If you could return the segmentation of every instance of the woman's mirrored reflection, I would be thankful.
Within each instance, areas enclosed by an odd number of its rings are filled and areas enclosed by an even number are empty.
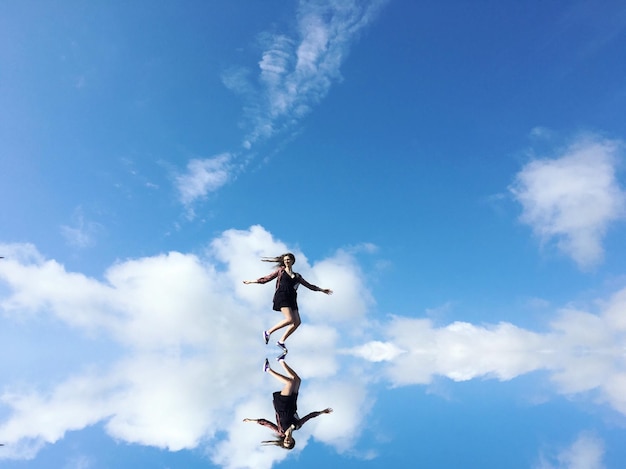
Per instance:
[[[328,414],[333,411],[330,407],[323,410],[311,412],[302,418],[299,417],[297,411],[297,401],[301,380],[295,371],[286,363],[284,359],[279,359],[280,364],[284,370],[284,375],[272,369],[266,358],[263,370],[272,376],[283,384],[282,390],[273,393],[273,404],[275,411],[275,415],[276,423],[263,418],[254,419],[244,418],[243,422],[254,422],[266,427],[273,431],[278,439],[262,441],[262,444],[279,446],[285,449],[292,450],[295,446],[296,442],[293,436],[293,432],[299,429],[309,420],[323,414]]]

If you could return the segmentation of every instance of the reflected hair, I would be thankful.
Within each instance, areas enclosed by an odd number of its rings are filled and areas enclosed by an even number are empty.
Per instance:
[[[263,446],[277,446],[287,450],[292,450],[295,446],[296,442],[295,439],[291,438],[291,443],[287,446],[284,445],[284,438],[280,438],[282,439],[270,440],[266,440],[261,442]]]
[[[276,267],[285,267],[284,260],[287,256],[291,258],[293,263],[295,263],[295,255],[292,253],[288,252],[288,253],[281,254],[280,256],[270,257],[263,257],[262,256],[261,261],[266,262],[271,262],[276,264]]]

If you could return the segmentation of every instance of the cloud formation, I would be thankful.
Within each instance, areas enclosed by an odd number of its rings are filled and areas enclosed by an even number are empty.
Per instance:
[[[259,369],[267,350],[258,333],[277,319],[269,310],[274,289],[266,285],[244,285],[241,280],[265,275],[272,268],[259,258],[294,250],[297,270],[310,281],[336,290],[332,297],[304,291],[300,298],[303,326],[290,340],[298,353],[290,363],[304,379],[298,406],[305,412],[333,406],[334,414],[313,421],[298,432],[296,454],[304,449],[312,438],[342,452],[351,451],[363,430],[374,401],[372,380],[381,380],[394,386],[429,385],[438,375],[457,381],[485,378],[509,380],[527,373],[543,371],[560,394],[585,393],[626,416],[626,288],[619,290],[594,313],[569,307],[559,310],[545,331],[531,331],[506,322],[493,325],[477,325],[461,321],[438,327],[429,319],[394,316],[384,321],[372,321],[371,308],[374,303],[352,250],[341,250],[312,264],[304,253],[276,239],[260,225],[244,230],[227,230],[207,244],[206,251],[197,255],[174,252],[118,262],[105,271],[101,279],[66,270],[62,264],[44,257],[32,245],[1,245],[5,258],[0,266],[0,309],[5,327],[24,335],[39,324],[59,323],[66,333],[61,338],[32,339],[24,346],[39,357],[27,380],[7,370],[0,379],[0,440],[6,443],[0,458],[32,458],[42,447],[60,440],[67,432],[98,424],[114,439],[173,450],[203,447],[214,463],[227,468],[267,468],[289,456],[283,451],[259,447],[259,442],[270,437],[264,427],[242,425],[243,417],[273,417],[270,395],[278,386]],[[74,362],[66,363],[57,356],[61,347],[53,341],[71,342]],[[576,460],[583,460],[589,445],[579,444]],[[368,343],[361,338],[374,334]]]
[[[546,332],[530,331],[505,322],[494,325],[476,325],[459,321],[442,327],[435,327],[431,320],[400,317],[393,317],[381,330],[387,341],[374,341],[351,348],[346,352],[372,362],[379,362],[384,376],[395,386],[430,384],[436,376],[443,376],[455,381],[463,381],[479,378],[494,378],[504,381],[532,372],[546,371],[557,392],[568,395],[590,391],[599,402],[606,404],[626,416],[626,356],[623,345],[626,339],[626,287],[614,294],[604,305],[599,314],[568,308],[561,309]]]
[[[202,256],[174,252],[115,263],[98,279],[65,270],[64,266],[41,255],[32,245],[2,245],[6,258],[0,266],[0,309],[4,322],[18,331],[48,322],[60,323],[68,333],[59,341],[73,340],[78,362],[60,371],[56,344],[28,342],[30,352],[42,357],[31,366],[44,370],[53,366],[57,376],[37,379],[39,370],[33,370],[30,382],[7,380],[11,373],[4,374],[0,386],[0,440],[6,443],[0,458],[32,458],[44,445],[56,442],[70,431],[101,423],[109,435],[123,441],[177,450],[207,445],[215,460],[225,467],[268,467],[285,455],[261,450],[258,443],[269,436],[252,431],[254,438],[242,436],[251,429],[242,427],[241,416],[272,418],[271,392],[281,387],[259,371],[267,350],[258,333],[278,319],[270,311],[272,287],[242,284],[242,279],[268,273],[272,266],[259,262],[259,254],[285,252],[287,247],[258,225],[248,230],[230,230],[213,241]],[[290,363],[303,378],[301,408],[338,406],[342,409],[328,419],[341,418],[342,413],[356,413],[368,395],[362,378],[338,375],[340,368],[334,353],[339,335],[335,326],[326,324],[333,297],[312,293],[300,295],[309,306],[301,305],[304,324],[292,341],[304,357]],[[304,255],[296,251],[299,271],[305,278],[358,285],[360,273],[342,251],[311,266]],[[299,452],[311,437],[342,449],[359,434],[359,420],[349,421],[342,440],[334,441],[335,427],[316,423],[299,430]],[[333,386],[350,386],[363,398],[338,402],[329,392],[310,392],[318,381]],[[359,293],[349,288],[338,293],[339,300],[364,307],[346,313],[344,321],[367,314]],[[104,342],[105,354],[94,357],[91,344]],[[249,454],[258,454],[262,464],[249,466]],[[224,454],[219,451],[232,440],[238,444]]]
[[[234,176],[236,167],[232,163],[233,156],[227,152],[214,157],[205,159],[193,159],[188,162],[186,172],[175,177],[175,185],[179,194],[179,199],[183,205],[187,206],[190,210],[192,203],[197,200],[205,197],[210,193],[216,191],[230,181]],[[191,210],[190,215],[194,214]]]
[[[260,73],[256,84],[250,83],[243,87],[241,79],[245,74],[240,71],[228,75],[224,82],[234,90],[245,91],[247,99],[254,97],[246,115],[252,124],[252,129],[245,138],[243,146],[249,149],[257,140],[269,138],[275,133],[291,126],[311,111],[312,106],[325,97],[333,83],[341,79],[340,67],[354,41],[362,29],[372,21],[385,0],[368,0],[364,1],[350,0],[333,1],[328,0],[300,1],[298,5],[296,37],[291,37],[284,34],[263,34],[260,38],[263,49],[262,58],[259,62]]]
[[[532,160],[518,173],[510,190],[522,207],[521,221],[529,225],[542,242],[556,241],[558,249],[570,257],[583,269],[591,268],[602,260],[604,254],[602,240],[610,224],[624,216],[626,207],[626,192],[620,188],[616,175],[618,157],[623,147],[621,142],[593,136],[585,136],[572,143],[554,158]]]
[[[332,84],[341,79],[340,67],[361,30],[373,20],[377,12],[388,0],[315,0],[298,2],[295,35],[265,32],[258,37],[262,51],[257,70],[233,67],[222,73],[222,81],[225,86],[243,98],[246,134],[241,145],[245,151],[250,150],[255,143],[266,140],[296,125],[317,104],[326,96]],[[185,173],[176,177],[175,183],[181,203],[187,207],[189,217],[194,218],[192,204],[231,181],[243,167],[233,164],[238,155],[232,152],[205,159],[194,159],[189,162]]]

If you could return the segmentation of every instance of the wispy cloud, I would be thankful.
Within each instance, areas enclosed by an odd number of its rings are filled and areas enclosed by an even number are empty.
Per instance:
[[[523,209],[521,221],[531,226],[535,234],[544,242],[555,240],[559,249],[574,260],[583,269],[591,268],[602,260],[604,253],[602,241],[610,223],[625,216],[626,194],[620,187],[616,175],[616,165],[624,143],[595,136],[584,136],[572,143],[555,157],[531,161],[518,173],[510,190]]]
[[[242,142],[243,151],[248,151],[256,144],[293,128],[326,96],[332,85],[341,79],[340,67],[359,34],[375,17],[378,11],[388,0],[301,0],[298,5],[293,34],[264,32],[258,36],[258,42],[262,50],[257,69],[246,67],[231,67],[222,73],[222,81],[225,86],[242,97],[244,109],[244,127],[246,133]],[[222,155],[213,158],[192,160],[188,165],[186,174],[175,179],[181,202],[189,208],[193,203],[230,181],[240,168],[231,164],[239,152],[232,152],[227,159]]]
[[[229,153],[225,153],[206,159],[193,159],[188,162],[186,172],[175,177],[175,184],[179,194],[179,199],[193,214],[192,207],[192,203],[198,199],[205,198],[208,194],[217,190],[230,181],[234,176],[234,167],[232,163],[233,156]]]
[[[93,467],[92,459],[87,456],[81,455],[82,456],[71,457],[66,463],[63,469],[88,469]]]
[[[316,0],[300,2],[298,6],[296,35],[292,37],[282,34],[262,34],[260,40],[263,50],[262,57],[258,64],[259,70],[258,81],[242,89],[240,80],[238,89],[257,90],[256,98],[247,107],[247,113],[252,129],[244,139],[243,146],[248,149],[259,140],[268,138],[280,131],[289,128],[310,112],[311,108],[326,96],[332,84],[341,79],[340,67],[361,30],[372,21],[385,0]],[[227,82],[232,88],[233,78],[232,74]],[[244,75],[240,72],[234,76],[241,79]]]
[[[96,235],[102,230],[102,226],[96,222],[90,221],[85,218],[83,208],[79,206],[74,211],[72,218],[72,225],[62,225],[60,229],[63,236],[68,244],[71,246],[79,248],[85,248],[93,246],[96,242]]]
[[[543,454],[541,455],[539,464],[535,465],[535,469],[605,469],[603,461],[604,453],[604,443],[597,437],[589,433],[581,433],[573,443],[568,447],[561,450],[554,456]]]

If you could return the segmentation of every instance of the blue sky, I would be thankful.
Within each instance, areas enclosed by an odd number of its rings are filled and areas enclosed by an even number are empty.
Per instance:
[[[578,2],[317,0],[312,1],[48,2],[9,0],[0,4],[0,257],[0,349],[3,355],[0,393],[0,467],[84,469],[147,467],[152,468],[388,467],[573,469],[620,468],[626,464],[626,289],[625,212],[626,7],[620,1]],[[261,342],[261,332],[279,319],[271,309],[272,287],[241,284],[271,271],[259,258],[287,251],[296,253],[295,269],[311,282],[334,290],[332,297],[302,290],[299,301],[304,325],[290,338],[289,364],[301,375],[300,414],[332,406],[334,413],[316,418],[298,431],[293,452],[259,445],[272,436],[266,429],[242,423],[243,417],[273,417],[271,393],[279,388],[260,366],[279,349]]]

